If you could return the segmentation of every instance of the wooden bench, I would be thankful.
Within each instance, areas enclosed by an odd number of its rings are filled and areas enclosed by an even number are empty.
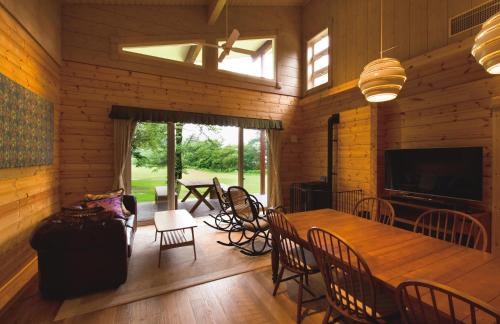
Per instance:
[[[167,202],[168,200],[168,187],[166,186],[158,186],[156,187],[155,188],[155,203],[157,204],[161,202]],[[178,207],[178,196],[176,192],[175,197],[175,209],[179,208]]]

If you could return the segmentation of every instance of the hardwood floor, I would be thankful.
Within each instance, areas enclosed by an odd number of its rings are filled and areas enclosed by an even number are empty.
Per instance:
[[[295,301],[297,285],[293,282],[283,282],[276,297],[272,296],[273,284],[271,280],[271,271],[270,267],[218,280],[135,302],[102,310],[65,320],[64,323],[221,323],[294,323],[296,307]],[[0,318],[0,323],[52,323],[60,303],[41,300],[37,290],[36,281],[32,281],[22,294],[19,300],[8,309]],[[324,301],[308,305],[309,315],[304,318],[304,323],[320,323],[323,317]]]

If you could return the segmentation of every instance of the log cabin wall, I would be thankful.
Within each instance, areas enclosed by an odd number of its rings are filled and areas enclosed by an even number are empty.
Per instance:
[[[303,43],[319,32],[327,27],[332,28],[333,64],[333,74],[332,79],[333,85],[338,85],[357,78],[366,64],[380,55],[380,0],[310,0],[303,10]],[[386,50],[397,46],[383,55],[389,57],[394,57],[402,61],[464,39],[477,33],[478,27],[448,38],[448,18],[459,14],[485,2],[484,0],[383,0],[383,48]]]
[[[282,119],[285,127],[282,160],[284,193],[287,200],[288,187],[299,164],[299,146],[289,140],[295,132],[296,97],[280,93],[298,93],[299,73],[299,49],[300,17],[298,8],[280,8],[276,17],[272,8],[249,7],[229,9],[242,35],[247,31],[257,32],[261,31],[278,30],[278,71],[282,89],[225,79],[198,70],[192,75],[191,68],[145,59],[138,60],[116,55],[112,44],[115,37],[141,39],[153,35],[174,35],[186,39],[194,31],[212,29],[206,25],[206,7],[124,6],[84,5],[64,5],[63,10],[63,64],[61,76],[62,111],[61,124],[62,149],[61,174],[61,195],[63,204],[70,204],[80,199],[84,193],[112,190],[113,147],[112,132],[113,123],[107,116],[113,104],[260,118]],[[210,35],[223,35],[223,25],[220,18]],[[264,18],[273,15],[273,20]],[[175,17],[184,17],[180,21]]]
[[[49,1],[40,4],[39,11],[35,10],[35,3],[28,4],[23,8],[29,12],[15,18],[4,6],[2,0],[0,4],[0,72],[21,85],[52,102],[54,106],[54,155],[53,164],[48,166],[5,169],[0,169],[0,310],[36,272],[35,254],[29,245],[29,238],[32,230],[39,221],[59,209],[59,72],[59,66],[56,62],[58,56],[52,57],[30,34],[42,33],[40,30],[28,32],[19,22],[34,17],[29,14],[39,15],[40,20],[48,19],[57,15],[58,7],[57,2]],[[57,43],[58,36],[54,34],[52,40]],[[52,44],[51,48],[57,48],[58,44]],[[57,20],[52,22],[57,25]]]
[[[206,69],[182,66],[165,61],[139,58],[128,54],[118,54],[118,43],[141,43],[150,41],[203,40],[213,43],[226,37],[224,10],[215,25],[207,25],[207,6],[95,5],[63,5],[63,58],[68,61],[80,62],[132,71],[136,71],[248,89],[297,96],[300,92],[300,69],[299,65],[300,51],[301,17],[299,7],[241,6],[229,6],[229,31],[237,27],[241,34],[240,39],[255,36],[276,36],[277,57],[278,65],[277,71],[280,88],[276,88],[275,82],[247,81],[232,74],[216,71],[215,60],[208,61]],[[216,49],[204,48],[205,58],[216,55]]]

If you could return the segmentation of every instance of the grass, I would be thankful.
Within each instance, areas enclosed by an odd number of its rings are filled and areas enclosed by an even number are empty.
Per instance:
[[[139,202],[145,202],[154,201],[154,188],[157,186],[166,186],[166,175],[167,173],[166,168],[162,168],[154,170],[149,168],[138,167],[132,166],[132,192],[137,198]],[[183,175],[183,179],[188,179],[192,180],[197,179],[213,179],[214,177],[218,177],[221,183],[227,185],[237,185],[238,181],[238,175],[237,171],[227,172],[223,172],[208,170],[203,170],[187,169]],[[250,193],[257,194],[260,192],[260,175],[258,171],[246,171],[245,174],[244,186]],[[186,187],[182,187],[181,190],[179,200],[183,198],[187,191]]]

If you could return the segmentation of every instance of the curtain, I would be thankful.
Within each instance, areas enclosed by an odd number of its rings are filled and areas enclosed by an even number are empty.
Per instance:
[[[267,190],[268,206],[273,207],[282,206],[282,197],[280,175],[281,144],[281,131],[269,129],[265,132],[267,132],[269,155],[269,162],[268,179]]]
[[[126,193],[130,193],[131,188],[129,187],[130,181],[130,173],[126,171],[126,166],[130,164],[131,154],[131,146],[134,130],[137,122],[133,120],[115,119],[113,132],[114,140],[114,176],[113,189],[123,188]]]
[[[282,120],[261,119],[244,117],[229,116],[191,112],[144,108],[120,106],[114,105],[109,115],[111,119],[130,119],[138,121],[142,121],[164,123],[170,122],[177,123],[177,122],[198,124],[240,127],[250,129],[283,129]]]

